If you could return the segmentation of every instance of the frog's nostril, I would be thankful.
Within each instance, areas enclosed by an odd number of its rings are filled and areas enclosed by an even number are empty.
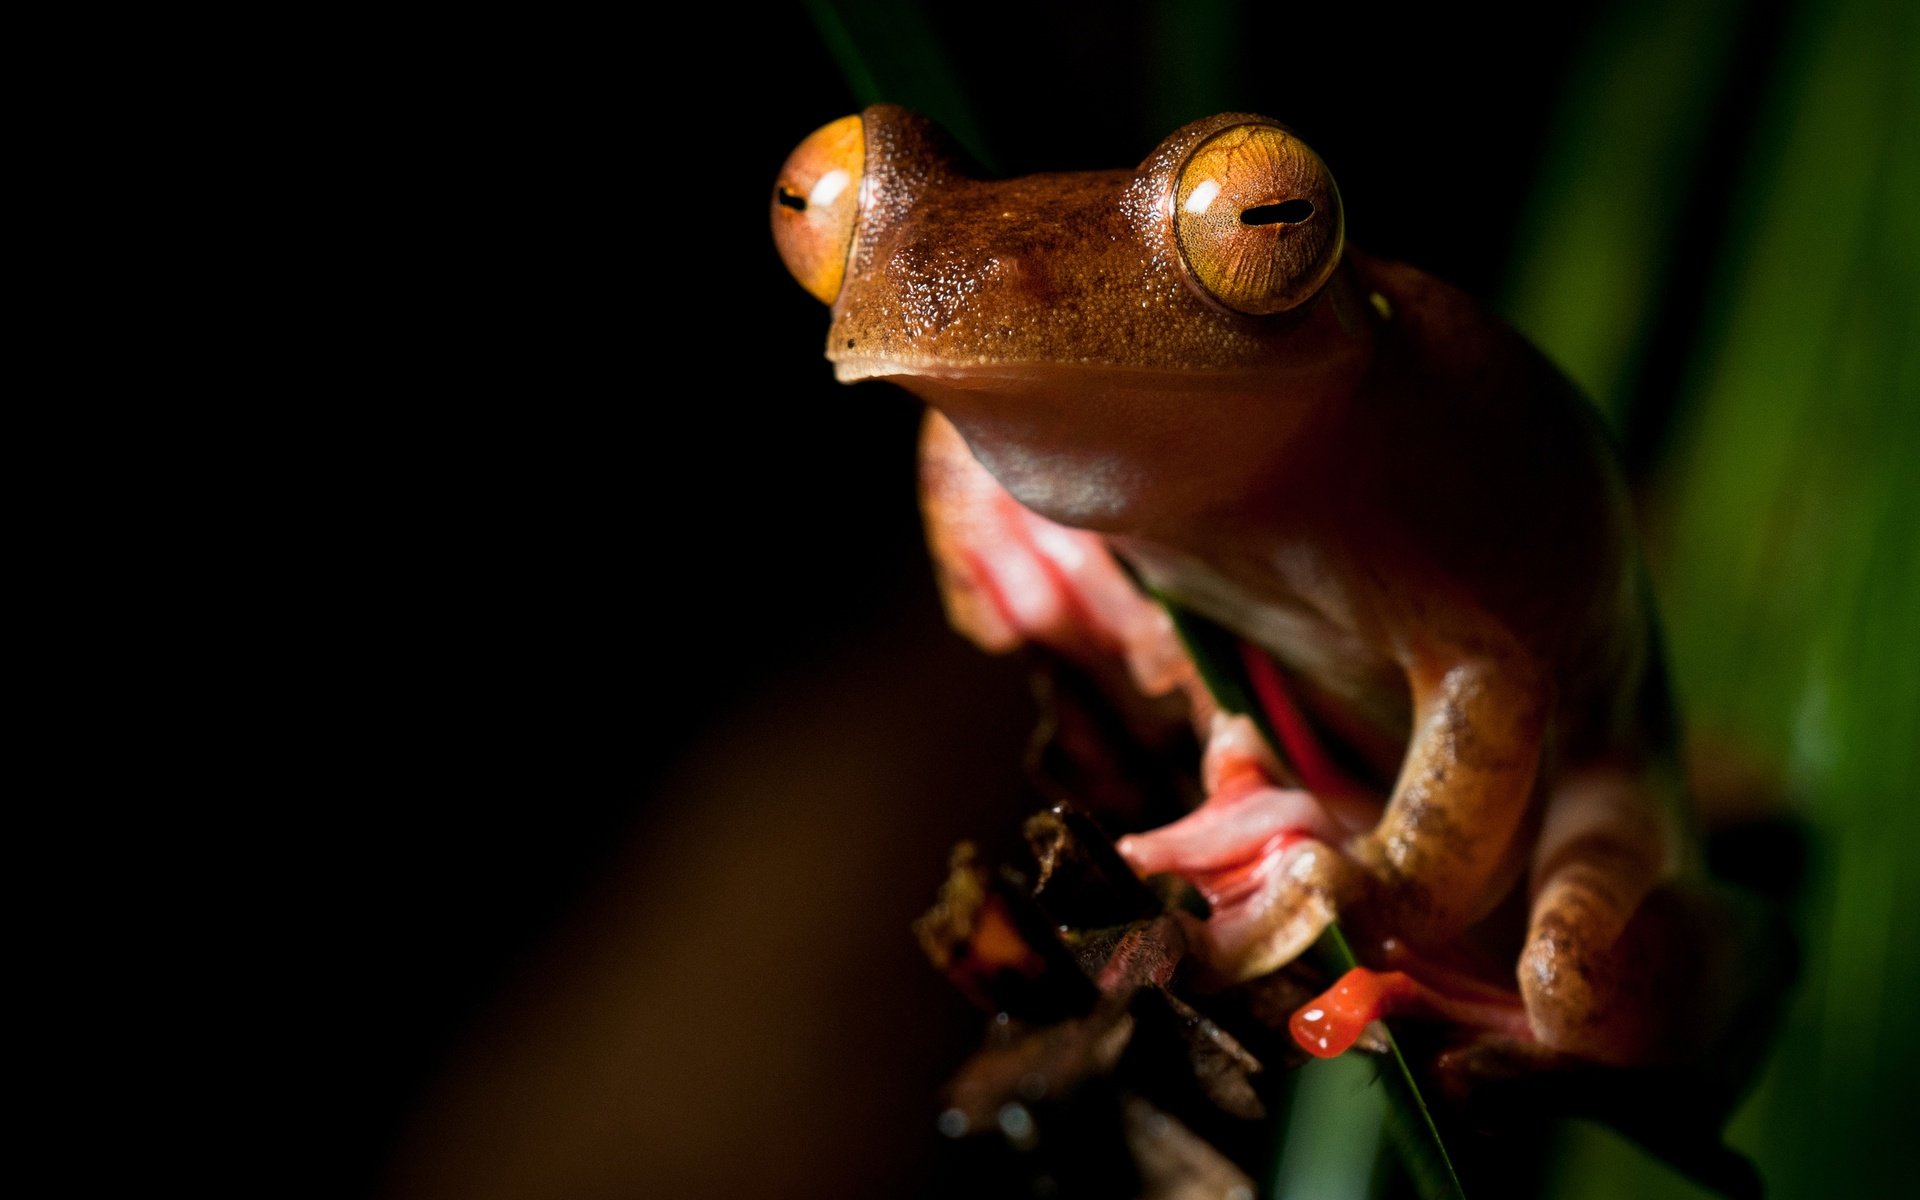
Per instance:
[[[1306,199],[1291,199],[1283,202],[1252,207],[1245,210],[1239,215],[1242,224],[1251,226],[1277,224],[1298,224],[1310,218],[1315,210],[1314,205]]]
[[[807,210],[808,204],[805,197],[783,185],[777,189],[777,202],[781,205],[803,213]]]

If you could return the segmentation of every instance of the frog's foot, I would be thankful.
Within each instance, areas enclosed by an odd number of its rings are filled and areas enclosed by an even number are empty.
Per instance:
[[[1033,642],[1061,652],[1084,667],[1095,668],[1117,659],[1124,662],[1135,685],[1147,696],[1162,696],[1195,680],[1194,670],[1165,611],[1143,594],[1117,563],[1101,536],[1052,523],[1020,505],[977,461],[947,419],[931,413],[922,432],[921,457],[923,511],[943,598],[952,625],[984,649],[999,654]]]
[[[1187,817],[1150,833],[1121,838],[1117,849],[1141,876],[1172,871],[1190,880],[1213,909],[1195,948],[1203,959],[1228,979],[1247,980],[1285,965],[1311,944],[1334,918],[1337,899],[1349,884],[1350,865],[1332,848],[1342,836],[1340,827],[1311,794],[1274,785],[1277,771],[1257,727],[1246,716],[1215,716],[1204,764],[1208,800]]]

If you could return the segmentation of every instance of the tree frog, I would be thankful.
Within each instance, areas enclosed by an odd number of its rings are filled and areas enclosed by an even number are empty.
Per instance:
[[[1205,738],[1205,802],[1184,819],[1119,843],[1136,871],[1185,875],[1211,903],[1198,949],[1222,977],[1246,980],[1288,963],[1338,915],[1382,972],[1296,1016],[1296,1037],[1337,1051],[1378,1011],[1410,1007],[1553,1053],[1623,1065],[1675,1061],[1700,1047],[1736,988],[1739,920],[1707,889],[1677,752],[1678,737],[1626,488],[1602,426],[1574,388],[1520,336],[1445,282],[1347,246],[1341,195],[1321,158],[1283,124],[1255,114],[1223,113],[1177,129],[1135,169],[983,180],[969,173],[930,121],[885,104],[825,126],[802,142],[781,171],[770,206],[777,246],[795,278],[832,309],[827,354],[840,381],[890,380],[926,402],[922,503],[949,613],[957,627],[989,650],[1034,643],[1125,671],[1146,694],[1188,693]],[[1212,712],[1168,621],[1139,584],[1235,633],[1285,754],[1283,767],[1247,719]]]

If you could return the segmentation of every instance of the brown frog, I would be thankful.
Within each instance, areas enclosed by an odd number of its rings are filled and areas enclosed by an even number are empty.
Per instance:
[[[1205,804],[1169,827],[1123,839],[1120,848],[1140,873],[1177,872],[1196,883],[1213,906],[1198,947],[1222,976],[1247,979],[1289,962],[1338,914],[1388,976],[1369,976],[1366,1000],[1302,1009],[1294,1034],[1316,1052],[1338,1052],[1379,1011],[1412,1007],[1540,1050],[1621,1065],[1678,1061],[1699,1050],[1737,1004],[1741,921],[1705,883],[1658,639],[1623,477],[1592,409],[1536,350],[1454,287],[1347,247],[1340,194],[1320,157],[1275,120],[1225,113],[1176,130],[1135,169],[983,180],[968,175],[932,124],[898,107],[877,106],[817,130],[787,161],[771,205],[776,240],[793,275],[833,310],[827,352],[840,381],[891,380],[932,406],[922,448],[924,509],[950,615],[961,630],[994,651],[1036,641],[1088,662],[1122,663],[1145,693],[1188,692],[1207,740]],[[1282,766],[1246,719],[1213,715],[1164,613],[1133,580],[1243,638],[1249,673],[1286,752]]]

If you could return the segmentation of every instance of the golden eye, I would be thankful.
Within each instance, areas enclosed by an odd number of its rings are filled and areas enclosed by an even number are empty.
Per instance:
[[[773,235],[785,265],[806,290],[825,303],[833,303],[841,288],[857,220],[864,162],[864,130],[860,115],[839,119],[811,133],[788,157],[776,181],[771,208]]]
[[[1336,184],[1316,153],[1284,129],[1265,123],[1232,126],[1200,143],[1182,165],[1174,189],[1174,234],[1190,278],[1221,304],[1246,314],[1263,315],[1289,310],[1312,296],[1333,272],[1343,247],[1344,219]]]

